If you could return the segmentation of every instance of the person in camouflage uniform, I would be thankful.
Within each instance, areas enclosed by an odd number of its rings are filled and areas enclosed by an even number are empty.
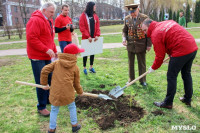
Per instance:
[[[139,12],[139,4],[133,4],[125,6],[129,9],[130,15],[126,16],[125,19],[123,30],[123,46],[124,44],[127,48],[129,61],[129,82],[135,79],[135,70],[134,66],[135,62],[135,55],[137,56],[138,66],[139,71],[139,75],[141,75],[146,72],[146,49],[148,52],[151,48],[152,43],[151,42],[150,38],[147,38],[145,34],[141,29],[142,23],[148,16]],[[144,86],[146,86],[146,77],[144,77],[140,79],[140,84]]]

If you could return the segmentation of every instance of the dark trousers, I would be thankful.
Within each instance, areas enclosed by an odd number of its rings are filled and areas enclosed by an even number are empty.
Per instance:
[[[66,46],[71,43],[73,42],[70,41],[59,41],[59,43],[62,54],[65,47]]]
[[[145,52],[137,53],[137,54],[132,52],[128,52],[129,64],[129,78],[130,78],[129,80],[131,81],[135,79],[135,54],[137,57],[138,65],[139,75],[141,75],[146,72],[146,54]],[[142,78],[138,81],[142,82],[146,82],[146,76]]]
[[[193,87],[192,82],[191,71],[192,63],[196,55],[197,51],[196,51],[192,53],[184,56],[178,57],[171,57],[170,60],[168,68],[167,77],[168,86],[167,87],[167,94],[165,99],[165,103],[170,104],[174,103],[173,102],[174,97],[176,92],[177,84],[177,77],[179,72],[181,71],[182,78],[183,80],[185,93],[184,97],[188,103],[189,101],[190,103],[193,93]]]
[[[84,56],[83,59],[83,66],[86,67],[87,60],[87,56]],[[91,55],[90,58],[90,65],[93,65],[94,61],[94,55]]]
[[[35,82],[36,84],[40,84],[40,75],[42,68],[46,65],[51,63],[51,61],[49,60],[31,60],[32,69],[35,80]],[[38,100],[38,104],[37,106],[38,110],[41,110],[46,108],[46,104],[50,103],[49,102],[49,90],[43,90],[42,88],[38,88],[36,87],[37,98]],[[51,78],[52,74],[51,73],[48,77],[48,83],[50,86],[51,82]]]

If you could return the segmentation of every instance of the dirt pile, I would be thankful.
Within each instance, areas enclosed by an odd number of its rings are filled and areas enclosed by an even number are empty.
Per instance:
[[[159,115],[164,115],[164,112],[161,110],[157,110],[150,112],[156,116]]]
[[[0,59],[0,67],[5,66],[11,65],[15,64],[15,60],[11,59]]]
[[[112,100],[107,100],[107,101],[103,99],[90,97],[86,96],[78,96],[75,101],[76,101],[76,106],[81,109],[88,109],[89,112],[88,116],[93,118],[97,123],[102,130],[106,130],[107,129],[115,126],[115,122],[116,120],[120,122],[121,125],[126,126],[132,122],[135,122],[141,119],[144,115],[145,111],[140,107],[138,107],[136,102],[133,98],[133,95],[132,97],[128,96],[122,96],[117,99],[110,101]],[[100,91],[94,90],[90,93],[101,94],[99,93],[108,95],[109,91]]]

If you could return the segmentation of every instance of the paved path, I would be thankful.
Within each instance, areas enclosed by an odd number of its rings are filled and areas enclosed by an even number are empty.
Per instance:
[[[27,55],[26,49],[25,48],[23,49],[14,49],[4,50],[0,50],[0,56],[15,55]],[[116,48],[125,47],[121,44],[123,43],[104,43],[103,45],[103,49]],[[57,46],[57,50],[60,52],[61,51],[59,46]]]
[[[17,41],[5,42],[1,42],[0,45],[9,44],[22,43],[26,43],[26,40],[20,40],[22,41]],[[115,33],[110,33],[100,34],[103,35],[110,35],[123,34],[121,32],[117,32]],[[58,39],[58,37],[55,37],[54,40]],[[81,37],[81,35],[78,35],[78,37]]]

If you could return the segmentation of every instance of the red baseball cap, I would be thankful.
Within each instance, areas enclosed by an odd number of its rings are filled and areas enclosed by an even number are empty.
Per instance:
[[[76,54],[81,53],[85,51],[85,49],[79,48],[76,44],[70,43],[72,44],[69,44],[65,47],[63,52],[65,53],[72,54]]]

